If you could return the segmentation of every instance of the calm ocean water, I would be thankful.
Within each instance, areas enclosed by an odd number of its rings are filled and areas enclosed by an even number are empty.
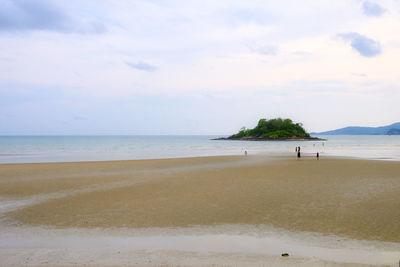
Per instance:
[[[1,136],[0,141],[0,163],[54,162],[79,161],[92,161],[115,160],[168,158],[225,155],[242,155],[246,150],[250,154],[261,154],[270,155],[293,154],[296,146],[301,146],[303,154],[313,154],[318,151],[322,155],[345,156],[378,159],[395,160],[400,160],[400,136],[318,136],[329,140],[324,142],[318,141],[262,141],[258,142],[250,141],[217,141],[209,139],[221,136]]]

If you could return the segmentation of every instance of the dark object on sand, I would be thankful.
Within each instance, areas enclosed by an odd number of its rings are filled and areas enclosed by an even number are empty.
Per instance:
[[[301,156],[300,151],[297,152],[297,157],[300,158]]]
[[[287,253],[282,253],[281,256],[284,257],[288,257],[290,255]]]
[[[319,161],[319,152],[317,152],[316,156]]]

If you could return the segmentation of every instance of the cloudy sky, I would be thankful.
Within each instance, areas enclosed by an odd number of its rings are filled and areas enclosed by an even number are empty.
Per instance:
[[[400,121],[400,0],[367,1],[355,0],[254,1],[214,0],[191,1],[165,0],[0,0],[0,135],[81,134],[231,134],[243,126],[254,127],[259,118],[289,117],[304,124],[308,131],[328,130],[351,125],[378,126]]]

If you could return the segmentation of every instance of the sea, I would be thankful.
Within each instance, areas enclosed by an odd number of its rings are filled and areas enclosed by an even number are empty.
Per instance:
[[[317,136],[327,141],[245,141],[211,140],[215,138],[225,136],[201,135],[134,136],[0,136],[0,163],[24,163],[57,162],[98,161],[148,159],[194,157],[232,155],[244,155],[245,151],[250,155],[263,155],[267,156],[288,155],[295,155],[295,148],[300,145],[303,156],[314,156],[318,151],[321,158],[325,156],[335,156],[382,160],[400,160],[400,136],[374,135],[351,135]]]

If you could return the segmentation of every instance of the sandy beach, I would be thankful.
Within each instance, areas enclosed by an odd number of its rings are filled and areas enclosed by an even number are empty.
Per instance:
[[[162,229],[189,229],[205,227],[217,228],[226,225],[243,225],[256,228],[265,226],[295,233],[315,233],[319,235],[353,240],[400,244],[400,162],[362,160],[338,158],[324,158],[317,160],[313,157],[306,157],[299,160],[294,157],[231,156],[194,158],[124,161],[66,163],[20,164],[0,164],[0,176],[1,224],[8,229],[37,228],[61,231],[72,229],[79,231],[98,231],[102,229],[137,229]],[[3,246],[1,257],[5,257],[11,251]],[[176,260],[175,264],[183,264],[183,260]],[[163,264],[156,261],[147,265]],[[224,263],[216,259],[215,263]]]

